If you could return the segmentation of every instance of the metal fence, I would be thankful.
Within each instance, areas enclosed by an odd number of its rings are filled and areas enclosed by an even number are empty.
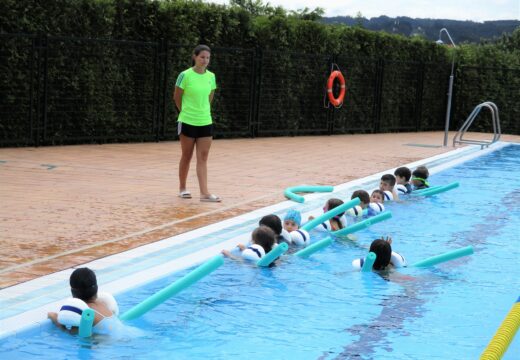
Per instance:
[[[0,34],[0,146],[14,146],[168,140],[177,139],[176,123],[177,113],[172,100],[173,88],[178,73],[190,66],[192,48],[169,43],[165,40],[146,42],[57,37],[42,35]],[[352,58],[344,55],[321,55],[234,48],[214,48],[210,68],[216,73],[218,86],[212,110],[216,128],[216,137],[242,137],[317,134],[374,133],[381,132],[443,130],[450,64],[432,64],[417,62],[394,62],[377,59]],[[520,70],[497,69],[484,73],[491,77],[504,76],[503,89],[487,88],[475,81],[475,74],[482,76],[479,68],[462,68],[455,84],[457,117],[482,99],[493,101],[488,94],[498,92],[502,97],[511,98],[519,89]],[[325,85],[333,63],[344,72],[348,89],[344,104],[340,109],[328,108],[325,99]],[[512,106],[513,111],[501,118],[511,119],[510,129],[518,132],[518,105],[513,100],[502,106]]]
[[[494,102],[497,106],[499,110],[501,129],[503,133],[516,134],[520,134],[520,69],[497,68],[464,66],[460,66],[459,76],[456,80],[455,86],[456,94],[455,120],[454,127],[458,129],[469,115],[475,106],[483,102],[488,101]],[[482,111],[477,119],[469,130],[474,131],[493,132],[493,127],[490,112]]]

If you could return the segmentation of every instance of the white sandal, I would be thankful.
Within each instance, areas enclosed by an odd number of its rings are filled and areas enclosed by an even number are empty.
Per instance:
[[[200,200],[202,202],[221,202],[222,200],[221,198],[215,195],[211,194],[207,197],[201,197]]]
[[[192,196],[190,192],[186,190],[184,190],[180,192],[178,196],[181,198],[188,199],[192,198]]]

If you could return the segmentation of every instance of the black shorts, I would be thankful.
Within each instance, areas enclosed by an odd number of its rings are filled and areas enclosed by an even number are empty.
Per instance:
[[[184,136],[192,138],[211,137],[213,136],[213,124],[202,126],[197,126],[186,124],[187,123],[178,122],[178,135],[183,134]]]

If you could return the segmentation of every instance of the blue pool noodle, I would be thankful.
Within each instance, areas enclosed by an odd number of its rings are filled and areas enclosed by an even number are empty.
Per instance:
[[[463,248],[462,248],[445,253],[440,255],[434,256],[418,262],[411,265],[413,267],[427,267],[436,265],[445,262],[465,256],[473,254],[474,250],[472,246],[468,246]]]
[[[222,255],[218,255],[198,267],[180,279],[179,279],[165,288],[154,294],[129,310],[120,316],[120,320],[131,320],[139,317],[157,306],[181,291],[185,289],[212,272],[225,263]]]
[[[392,217],[391,211],[385,211],[371,218],[361,221],[357,223],[336,231],[332,232],[333,235],[338,236],[347,235],[366,228],[374,224],[388,219]]]
[[[372,252],[369,252],[364,261],[363,265],[361,269],[362,272],[368,272],[372,271],[373,265],[376,259],[376,254]]]
[[[257,262],[257,266],[263,267],[267,267],[268,266],[280,256],[288,250],[288,244],[286,243],[281,243],[269,252],[259,260]]]
[[[296,252],[294,255],[303,258],[305,258],[318,251],[332,244],[333,241],[331,237],[326,237],[326,238],[316,242],[309,246]]]
[[[286,189],[285,188],[284,194],[286,197],[290,199],[299,203],[303,203],[304,201],[304,197],[299,195],[295,194],[295,192],[332,192],[333,190],[333,186],[307,186],[303,185],[303,186],[290,187]]]
[[[95,314],[94,310],[90,308],[89,308],[82,311],[82,315],[80,320],[79,329],[79,337],[89,337],[92,335],[93,321],[94,323]]]
[[[301,227],[304,230],[309,231],[313,229],[317,226],[335,216],[359,204],[361,200],[357,197],[339,206],[332,209],[308,222]]]
[[[459,182],[454,182],[447,185],[439,187],[437,187],[429,189],[422,189],[425,190],[416,195],[425,196],[429,196],[444,192],[459,187]]]

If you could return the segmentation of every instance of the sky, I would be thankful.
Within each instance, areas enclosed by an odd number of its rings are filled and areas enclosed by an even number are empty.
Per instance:
[[[391,17],[404,16],[415,18],[450,19],[455,20],[469,20],[481,22],[487,20],[520,20],[520,0],[439,0],[435,1],[419,0],[297,0],[262,0],[263,4],[268,3],[273,6],[281,6],[289,10],[298,10],[306,7],[312,10],[317,7],[324,8],[326,17],[339,16],[355,16],[359,11],[363,17],[369,18],[384,15]],[[207,0],[205,1],[223,4],[228,4],[229,0]]]

